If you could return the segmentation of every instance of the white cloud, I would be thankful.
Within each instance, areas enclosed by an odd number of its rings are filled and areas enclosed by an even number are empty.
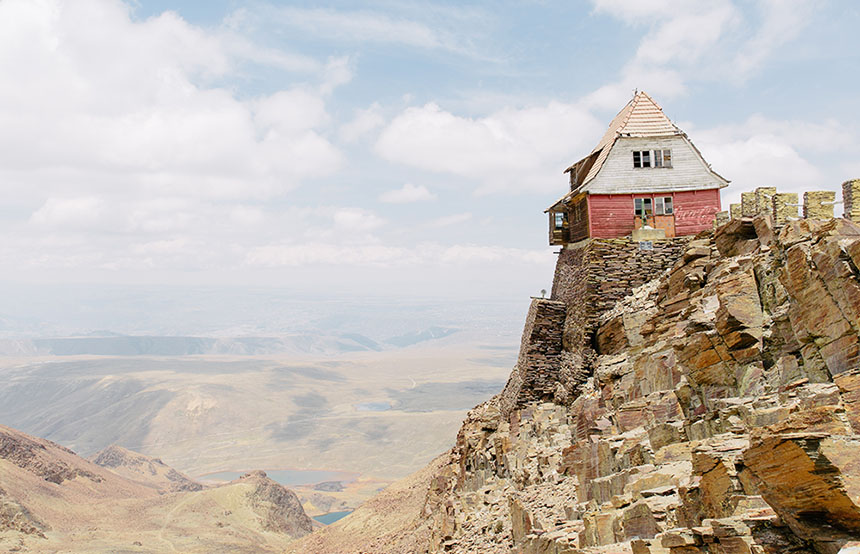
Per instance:
[[[395,247],[378,245],[355,245],[349,246],[327,243],[309,243],[307,244],[274,244],[257,247],[248,253],[245,263],[250,266],[275,267],[293,267],[310,265],[371,266],[394,267],[442,265],[459,266],[491,263],[499,264],[546,263],[553,255],[545,249],[533,250],[468,244],[458,245],[442,245],[435,243],[423,243],[414,248]]]
[[[835,120],[816,122],[771,120],[759,115],[754,115],[741,123],[724,125],[709,129],[696,129],[692,136],[714,169],[733,182],[724,193],[729,202],[737,202],[741,192],[760,186],[776,186],[782,192],[802,192],[821,189],[839,190],[839,184],[849,177],[842,166],[829,164],[830,156],[842,152],[855,151],[860,139],[852,130]]]
[[[456,174],[476,181],[481,193],[505,191],[511,192],[556,190],[563,181],[562,170],[600,135],[604,126],[584,109],[575,105],[552,102],[545,106],[517,109],[505,109],[477,119],[457,116],[432,103],[419,107],[411,107],[396,116],[382,132],[375,146],[376,151],[385,159],[430,171]]]
[[[374,103],[369,108],[361,110],[356,110],[355,115],[352,120],[341,126],[339,130],[339,135],[341,139],[347,142],[354,142],[380,127],[386,122],[381,113],[381,107],[378,103]]]
[[[420,23],[403,19],[396,19],[383,14],[359,11],[347,12],[321,8],[311,8],[283,7],[278,10],[281,23],[288,26],[300,28],[310,32],[317,36],[326,36],[337,39],[382,42],[393,42],[428,48],[435,48],[442,46],[442,40],[432,29]]]
[[[292,267],[310,265],[335,265],[340,266],[365,265],[387,265],[403,259],[410,254],[407,249],[375,245],[352,245],[348,246],[336,244],[320,243],[305,243],[301,244],[267,245],[253,248],[248,254],[244,262],[250,266],[275,267],[287,266]]]
[[[371,212],[358,208],[337,208],[332,213],[333,223],[338,227],[346,231],[368,231],[379,227],[384,224],[384,220]]]
[[[106,213],[104,202],[98,197],[80,197],[78,198],[50,198],[36,211],[31,215],[30,222],[41,226],[56,227],[89,228],[97,225]]]
[[[732,0],[716,0],[708,2],[689,2],[681,0],[592,0],[595,12],[611,15],[634,27],[646,26],[648,30],[642,39],[636,53],[621,70],[615,82],[602,86],[585,100],[587,105],[602,108],[618,107],[621,99],[628,100],[633,89],[645,90],[662,98],[676,97],[686,93],[688,81],[744,81],[754,74],[779,46],[797,37],[809,22],[815,0],[760,0],[750,9],[741,10]]]
[[[325,66],[323,83],[320,88],[321,93],[326,95],[330,94],[334,89],[351,81],[353,77],[353,70],[349,57],[339,57],[337,58],[331,58]]]
[[[469,211],[465,213],[453,214],[435,219],[430,222],[430,225],[434,227],[445,227],[463,223],[472,219],[472,215]]]
[[[417,186],[410,183],[406,183],[400,188],[387,191],[378,196],[381,202],[398,204],[420,202],[433,200],[437,197],[421,184]]]
[[[762,19],[761,26],[753,36],[741,46],[740,50],[734,58],[733,69],[743,75],[747,75],[760,67],[764,61],[776,51],[778,47],[798,36],[808,24],[815,9],[817,1],[813,0],[760,0],[758,4]]]
[[[238,99],[231,90],[207,84],[232,75],[237,69],[233,42],[222,34],[195,27],[171,12],[139,22],[130,20],[128,8],[120,2],[88,0],[77,2],[7,0],[0,3],[0,87],[0,166],[5,171],[19,170],[19,184],[55,197],[71,185],[88,194],[181,194],[197,198],[272,197],[295,187],[307,178],[329,175],[342,164],[341,153],[323,136],[328,120],[323,99],[301,86],[250,100]],[[319,70],[324,89],[343,82],[350,76],[344,60],[334,60]],[[48,168],[63,173],[59,181],[41,179]]]

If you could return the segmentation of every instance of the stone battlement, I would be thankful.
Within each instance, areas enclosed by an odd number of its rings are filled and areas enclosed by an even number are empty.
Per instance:
[[[781,226],[792,220],[801,219],[830,219],[834,217],[834,205],[837,204],[835,192],[823,190],[803,192],[801,205],[798,193],[779,193],[775,187],[758,187],[754,191],[742,192],[740,204],[731,204],[728,214],[721,212],[717,217],[717,225],[724,223],[729,215],[730,220],[745,217],[751,218],[761,215],[770,215],[775,226]],[[860,179],[853,179],[842,184],[842,194],[844,206],[844,218],[860,223]],[[802,212],[798,209],[802,207]]]

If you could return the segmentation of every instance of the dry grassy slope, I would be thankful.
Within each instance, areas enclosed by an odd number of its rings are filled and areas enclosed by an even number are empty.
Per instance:
[[[318,552],[423,552],[548,554],[603,553],[662,554],[744,554],[811,553],[836,554],[860,539],[860,339],[860,227],[844,220],[791,222],[776,234],[768,218],[732,221],[712,236],[695,240],[670,273],[643,287],[600,320],[591,376],[569,403],[533,403],[502,418],[497,397],[471,411],[450,454],[380,498],[381,509],[360,510],[320,534],[303,539]]]
[[[79,457],[59,445],[0,426],[0,551],[57,552],[280,552],[295,538],[311,532],[312,524],[294,494],[257,471],[224,486],[198,491],[160,494],[156,487],[127,479]]]

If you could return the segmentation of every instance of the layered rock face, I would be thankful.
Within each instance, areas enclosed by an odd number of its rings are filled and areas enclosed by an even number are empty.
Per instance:
[[[523,554],[567,554],[593,552],[646,554],[850,552],[860,538],[860,362],[858,351],[860,317],[860,226],[842,219],[790,222],[775,232],[769,217],[733,220],[710,235],[693,239],[670,271],[643,286],[599,317],[591,342],[597,354],[589,358],[568,351],[557,358],[579,359],[588,375],[570,397],[522,404],[508,410],[499,396],[471,411],[458,436],[456,445],[429,481],[425,505],[398,537],[398,548],[414,552],[515,552]],[[386,552],[387,545],[374,544],[334,550]],[[422,539],[406,547],[402,543],[411,534]]]

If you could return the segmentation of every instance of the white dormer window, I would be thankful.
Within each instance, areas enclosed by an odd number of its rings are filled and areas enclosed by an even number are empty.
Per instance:
[[[633,151],[633,168],[668,168],[672,167],[672,155],[670,149],[662,149],[660,150],[649,150]]]

